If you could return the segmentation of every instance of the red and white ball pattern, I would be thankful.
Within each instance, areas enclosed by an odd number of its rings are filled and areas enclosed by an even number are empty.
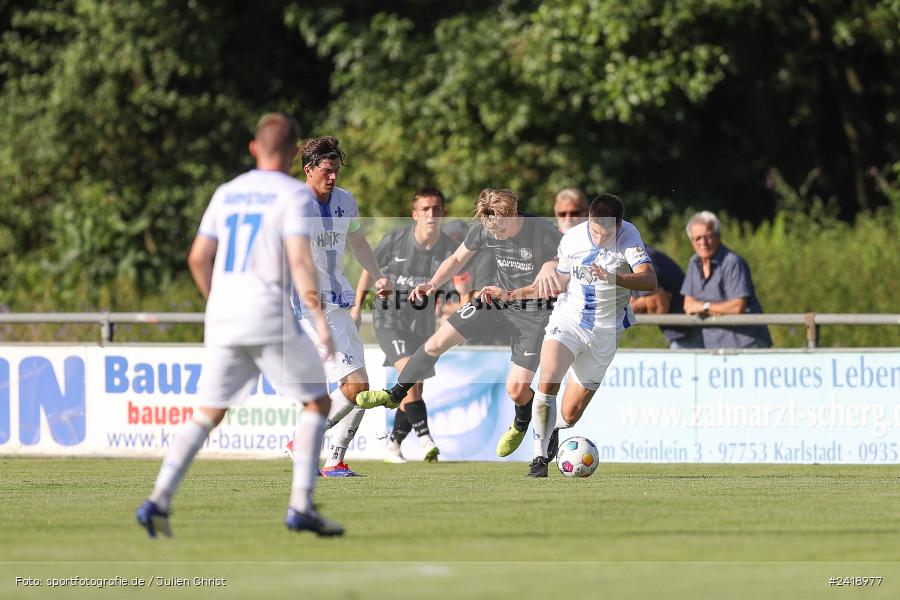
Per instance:
[[[587,477],[594,473],[599,463],[599,453],[595,444],[586,438],[579,436],[573,436],[560,444],[557,459],[557,465],[560,471],[564,476],[573,478],[582,477]]]

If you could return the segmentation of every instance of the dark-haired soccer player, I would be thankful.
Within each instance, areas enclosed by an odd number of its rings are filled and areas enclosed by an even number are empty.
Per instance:
[[[429,372],[442,354],[479,331],[491,328],[501,320],[509,324],[512,367],[506,381],[506,390],[516,406],[514,422],[498,442],[497,455],[506,456],[518,449],[531,420],[533,392],[531,385],[539,360],[541,342],[550,311],[546,302],[517,300],[507,303],[486,303],[476,300],[461,307],[414,354],[398,377],[398,383],[389,390],[367,391],[357,395],[357,403],[366,408],[381,405],[396,407],[412,386]],[[476,252],[485,247],[493,253],[497,266],[497,284],[506,289],[515,289],[531,284],[544,263],[554,258],[561,235],[547,219],[525,215],[518,210],[518,198],[512,190],[489,189],[482,190],[476,204],[475,221],[470,228],[463,243],[440,266],[428,282],[416,286],[410,294],[412,301],[431,295],[461,269]]]
[[[343,258],[348,245],[361,266],[372,274],[378,295],[390,294],[389,281],[380,271],[372,250],[362,230],[356,200],[350,192],[335,186],[339,171],[343,163],[344,153],[335,137],[325,136],[308,140],[302,146],[301,155],[307,185],[313,192],[315,199],[309,214],[311,244],[327,321],[334,332],[335,354],[324,362],[327,380],[339,386],[330,393],[332,404],[326,425],[335,430],[332,453],[326,460],[321,475],[328,477],[344,477],[357,475],[344,463],[345,454],[363,418],[363,410],[354,402],[358,393],[368,389],[369,383],[365,367],[363,342],[348,309],[354,305],[354,290],[343,273]],[[316,341],[315,330],[300,302],[293,296],[295,315],[309,336]]]
[[[399,374],[414,353],[435,331],[435,304],[427,301],[417,303],[409,301],[408,294],[416,286],[427,281],[444,260],[452,254],[456,247],[452,239],[441,231],[441,222],[444,215],[444,195],[434,187],[425,187],[414,193],[411,217],[415,224],[395,229],[387,233],[375,249],[375,255],[382,272],[389,280],[394,293],[386,298],[375,299],[373,321],[378,342],[385,355],[384,366],[393,365]],[[399,447],[412,429],[416,431],[426,462],[438,461],[439,450],[431,436],[428,425],[426,404],[422,397],[424,383],[420,379],[409,391],[395,415],[394,425],[387,442],[386,462],[405,463]],[[363,271],[357,284],[355,305],[351,313],[358,324],[362,303],[372,280],[367,271]],[[445,286],[437,301],[443,307],[453,289]],[[433,376],[433,368],[423,378]]]
[[[549,460],[555,455],[559,429],[571,427],[578,421],[603,380],[604,375],[616,352],[618,336],[636,320],[628,302],[632,291],[650,291],[656,288],[656,276],[638,231],[631,223],[623,220],[624,206],[619,197],[603,193],[590,203],[588,221],[572,228],[563,237],[559,245],[557,271],[566,292],[555,305],[541,349],[541,372],[538,389],[534,399],[533,422],[535,435],[534,456],[527,475],[531,477],[547,477]],[[507,301],[517,298],[535,298],[539,296],[537,284],[513,290],[495,287],[482,289],[482,298],[487,301],[497,298]],[[556,395],[567,370],[570,374],[558,417],[556,408]]]

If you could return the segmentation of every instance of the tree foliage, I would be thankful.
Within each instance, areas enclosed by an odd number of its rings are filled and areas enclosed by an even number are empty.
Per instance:
[[[334,94],[323,129],[339,132],[354,148],[354,165],[347,176],[382,211],[391,212],[393,199],[426,180],[444,186],[463,208],[481,187],[511,186],[529,200],[532,210],[546,210],[555,191],[564,185],[618,190],[648,213],[695,206],[725,209],[756,222],[772,214],[775,196],[766,183],[770,167],[798,181],[816,168],[820,193],[839,197],[844,217],[885,202],[867,170],[897,161],[898,106],[900,7],[896,2],[818,2],[799,7],[796,2],[744,0],[643,0],[625,3],[608,0],[547,0],[535,3],[510,0],[422,20],[416,4],[387,8],[354,21],[342,4],[328,3],[327,18],[312,18],[305,2],[288,8],[289,20],[335,65],[331,83]]]
[[[25,309],[29,300],[54,299],[59,307],[92,307],[134,296],[109,292],[113,281],[150,292],[184,276],[184,256],[212,187],[249,166],[246,146],[254,120],[264,112],[280,108],[299,118],[305,134],[336,134],[350,153],[341,183],[355,192],[368,216],[404,214],[412,189],[429,183],[445,190],[456,214],[467,214],[478,191],[485,187],[513,187],[533,212],[548,212],[555,191],[569,185],[621,193],[631,214],[661,231],[693,207],[722,210],[754,225],[777,221],[779,207],[798,215],[820,205],[850,223],[859,212],[897,211],[900,167],[900,2],[749,0],[466,0],[437,4],[420,0],[358,3],[345,0],[287,0],[258,4],[163,0],[0,0],[0,256],[0,301]],[[802,190],[796,206],[785,206],[788,188]]]
[[[128,0],[124,1],[69,0],[31,3],[29,8],[4,9],[10,27],[2,34],[0,112],[0,251],[8,257],[2,272],[14,283],[70,302],[79,282],[92,284],[83,289],[91,295],[99,284],[120,277],[132,278],[146,288],[166,282],[182,269],[187,246],[214,185],[250,164],[245,158],[249,132],[262,107],[291,109],[313,103],[301,83],[309,71],[296,67],[288,47],[278,48],[279,35],[270,37],[268,46],[257,46],[273,17],[282,40],[289,35],[279,24],[282,10],[238,9],[215,3]],[[304,49],[297,35],[294,46]],[[245,25],[254,33],[247,39]]]

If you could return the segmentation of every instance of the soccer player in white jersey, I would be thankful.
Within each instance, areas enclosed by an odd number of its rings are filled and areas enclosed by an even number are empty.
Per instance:
[[[559,429],[571,427],[578,421],[600,385],[607,369],[616,353],[618,338],[635,320],[629,301],[631,290],[652,291],[656,286],[656,275],[637,228],[623,219],[624,207],[619,197],[603,193],[590,203],[588,221],[572,228],[564,235],[559,244],[557,270],[560,285],[566,290],[553,309],[541,348],[539,385],[533,401],[534,457],[527,475],[531,477],[547,477],[549,460],[555,456]],[[482,289],[482,300],[539,297],[539,284],[508,292],[495,287]],[[568,370],[569,376],[558,415],[556,398],[563,377]]]
[[[307,185],[314,193],[316,201],[307,207],[311,227],[310,238],[327,320],[335,335],[335,354],[325,362],[325,371],[328,381],[339,385],[331,392],[332,406],[325,428],[334,428],[333,451],[326,461],[321,474],[328,477],[356,476],[344,461],[345,454],[364,416],[364,410],[356,404],[356,394],[370,389],[364,359],[364,347],[350,310],[354,305],[355,291],[342,272],[345,247],[349,245],[361,266],[372,276],[376,293],[383,298],[390,294],[389,280],[381,273],[373,252],[361,228],[358,206],[352,193],[335,186],[344,155],[337,138],[326,136],[310,139],[302,145],[301,155]],[[314,323],[294,298],[295,314],[305,331],[315,340]],[[294,439],[288,449],[293,451]]]
[[[137,509],[136,518],[152,538],[159,532],[171,537],[168,520],[171,498],[210,431],[220,423],[232,403],[246,396],[258,382],[260,372],[274,384],[283,397],[306,404],[297,422],[296,437],[303,441],[295,450],[292,487],[285,523],[291,531],[309,530],[324,536],[343,534],[342,526],[321,516],[313,507],[312,496],[327,415],[330,407],[321,360],[313,343],[302,333],[291,313],[289,299],[291,280],[300,289],[310,315],[315,318],[318,340],[328,354],[334,352],[331,337],[318,297],[305,208],[316,202],[307,187],[287,174],[298,152],[296,123],[281,113],[271,113],[261,118],[249,147],[258,167],[220,186],[211,199],[187,259],[194,281],[207,302],[205,318],[205,355],[200,386],[201,405],[192,421],[178,431],[163,462],[152,495]]]

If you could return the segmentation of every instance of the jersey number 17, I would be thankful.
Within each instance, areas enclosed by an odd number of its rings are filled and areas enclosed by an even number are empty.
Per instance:
[[[226,218],[225,223],[228,229],[228,237],[226,257],[224,268],[224,272],[231,272],[235,270],[238,231],[241,226],[249,226],[250,230],[247,239],[246,247],[243,252],[243,257],[240,270],[242,272],[246,270],[250,251],[260,228],[262,219],[262,215],[258,213],[249,213],[247,214],[232,214]]]

